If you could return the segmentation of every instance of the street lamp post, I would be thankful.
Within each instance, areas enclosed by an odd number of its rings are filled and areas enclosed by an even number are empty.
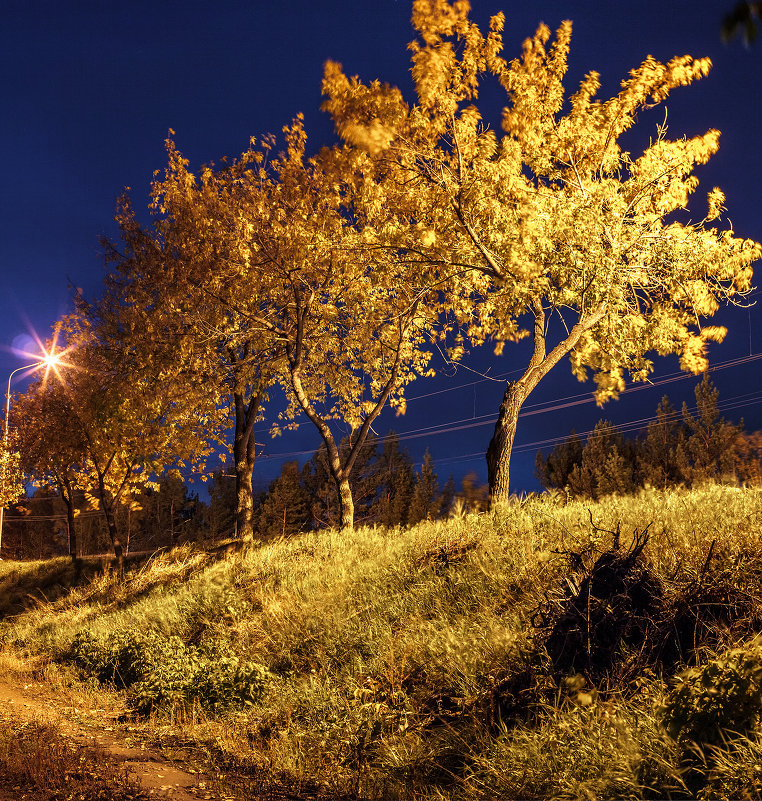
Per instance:
[[[5,424],[3,438],[3,458],[5,459],[7,454],[11,389],[11,384],[13,376],[17,373],[26,370],[35,370],[42,366],[53,367],[58,363],[58,357],[52,353],[43,357],[35,363],[17,368],[11,372],[8,378],[5,411]],[[0,506],[0,555],[2,547],[2,539],[4,520],[4,504]],[[7,458],[0,480],[0,494],[4,494],[6,478],[7,464]]]

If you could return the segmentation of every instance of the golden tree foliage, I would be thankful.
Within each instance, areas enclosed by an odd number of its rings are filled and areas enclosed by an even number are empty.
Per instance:
[[[70,400],[63,388],[55,379],[47,382],[41,376],[23,393],[16,396],[12,405],[11,426],[18,439],[22,470],[36,486],[50,485],[55,487],[66,507],[69,536],[70,556],[77,557],[76,509],[74,491],[89,491],[91,486],[85,464],[86,442],[82,428],[78,425],[70,411]]]
[[[38,480],[50,475],[68,506],[73,489],[81,489],[94,507],[99,507],[104,517],[116,557],[121,561],[123,548],[116,522],[116,510],[139,487],[150,486],[167,466],[200,466],[209,454],[208,444],[188,422],[188,408],[177,404],[171,388],[145,366],[125,340],[104,338],[104,334],[113,330],[97,326],[106,320],[96,314],[96,308],[79,300],[80,312],[65,317],[57,328],[66,347],[66,364],[60,371],[60,379],[37,380],[16,400],[14,416],[23,441],[29,448],[25,453],[25,464]]]
[[[122,199],[118,214],[124,252],[111,247],[115,266],[107,280],[108,309],[103,316],[119,327],[117,338],[126,343],[141,362],[143,370],[157,377],[173,394],[175,410],[185,409],[187,426],[222,450],[227,450],[226,428],[233,426],[232,450],[236,476],[237,534],[244,539],[252,539],[253,502],[252,473],[255,457],[254,425],[262,419],[262,408],[278,367],[279,349],[268,334],[251,325],[243,309],[249,305],[248,264],[238,241],[241,220],[237,202],[231,199],[249,165],[249,153],[230,169],[205,168],[199,178],[189,172],[187,163],[170,138],[167,142],[168,166],[161,175],[157,174],[152,188],[153,228],[141,228],[127,199]]]
[[[404,412],[404,386],[426,370],[430,354],[427,345],[434,297],[415,267],[365,238],[367,210],[356,202],[368,180],[364,154],[349,147],[326,149],[310,159],[306,155],[306,134],[300,117],[284,130],[286,151],[276,155],[270,136],[221,168],[205,167],[196,176],[172,142],[168,142],[169,165],[153,186],[154,231],[140,228],[125,203],[119,216],[128,253],[117,255],[117,269],[110,278],[111,293],[125,320],[141,320],[123,334],[129,342],[167,342],[164,356],[154,343],[146,352],[170,373],[184,374],[220,406],[232,396],[237,425],[251,429],[248,464],[236,454],[237,473],[247,472],[250,485],[254,453],[253,424],[259,417],[259,405],[275,381],[284,389],[290,403],[272,429],[294,426],[302,413],[316,426],[327,447],[332,473],[342,500],[343,525],[351,526],[354,513],[348,477],[371,425],[387,402]],[[330,424],[337,420],[354,432],[350,453],[343,459]]]
[[[336,63],[327,63],[322,86],[339,135],[363,153],[376,179],[363,196],[368,222],[365,239],[409,258],[446,296],[452,317],[444,327],[456,355],[462,341],[477,345],[491,338],[500,353],[505,342],[532,337],[532,354],[522,378],[508,386],[487,458],[493,499],[507,497],[510,453],[520,406],[542,377],[566,354],[580,380],[593,371],[600,403],[625,389],[625,376],[644,381],[653,369],[652,354],[678,354],[683,369],[696,373],[707,368],[707,342],[723,340],[725,328],[704,324],[723,303],[741,303],[751,288],[752,264],[760,255],[760,245],[708,224],[722,213],[724,196],[717,187],[708,194],[708,209],[698,223],[688,213],[689,198],[698,186],[693,171],[718,149],[719,131],[691,138],[668,139],[666,124],[658,125],[649,146],[636,158],[619,141],[642,112],[666,100],[672,90],[706,76],[711,62],[683,55],[663,64],[649,57],[622,82],[620,92],[607,100],[598,100],[599,74],[590,71],[574,94],[567,96],[564,86],[572,24],[564,21],[553,38],[544,24],[524,44],[521,56],[509,62],[502,57],[503,14],[492,17],[486,36],[470,19],[467,1],[414,0],[412,21],[419,37],[410,45],[417,103],[410,106],[397,88],[347,77]],[[488,128],[476,104],[484,75],[498,81],[506,93],[502,136]]]
[[[7,436],[0,443],[0,506],[5,508],[19,500],[25,495],[24,476],[20,463],[20,455],[17,438],[14,432],[9,431]]]

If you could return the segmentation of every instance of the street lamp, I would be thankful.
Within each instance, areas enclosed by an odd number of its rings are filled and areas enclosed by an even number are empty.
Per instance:
[[[5,413],[5,423],[3,439],[3,453],[4,459],[7,455],[9,420],[11,392],[11,382],[14,375],[19,372],[26,370],[36,370],[44,366],[48,369],[54,368],[59,364],[60,355],[52,353],[42,357],[35,363],[17,368],[11,372],[8,378]],[[0,505],[0,552],[1,554],[4,517],[4,505]],[[6,472],[4,469],[0,481],[0,495],[4,493],[6,476]]]

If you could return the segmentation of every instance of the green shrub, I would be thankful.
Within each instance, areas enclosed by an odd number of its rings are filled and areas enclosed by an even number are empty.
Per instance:
[[[264,666],[250,662],[241,662],[237,657],[206,653],[192,646],[185,646],[184,651],[178,651],[173,657],[156,666],[145,679],[135,684],[130,691],[130,702],[140,712],[145,714],[153,710],[183,704],[195,704],[217,712],[250,705],[258,701],[264,693],[273,677]]]
[[[668,696],[664,710],[664,724],[668,733],[676,740],[683,742],[693,742],[703,745],[717,745],[738,734],[747,734],[753,727],[762,712],[762,645],[745,648],[733,649],[702,667],[688,669],[677,677],[677,683]]]
[[[267,669],[257,663],[245,662],[219,649],[209,650],[186,644],[176,636],[166,636],[151,630],[145,632],[119,631],[100,639],[86,632],[77,633],[71,647],[71,658],[76,665],[102,683],[112,683],[119,687],[130,688],[131,703],[142,713],[179,704],[197,703],[202,707],[218,711],[246,706],[259,700],[272,678]]]
[[[162,661],[161,653],[174,644],[154,632],[118,631],[110,634],[104,639],[83,631],[76,634],[71,646],[70,653],[72,661],[85,672],[96,677],[101,683],[112,683],[120,687],[128,687],[147,676],[158,662]]]

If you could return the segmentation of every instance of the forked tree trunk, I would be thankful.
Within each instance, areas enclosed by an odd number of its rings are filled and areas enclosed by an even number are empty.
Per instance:
[[[340,506],[342,530],[352,530],[354,523],[354,506],[351,486],[349,479],[358,454],[370,432],[372,424],[379,414],[397,385],[402,355],[402,344],[408,330],[400,323],[399,336],[394,361],[386,382],[372,410],[366,415],[348,455],[343,464],[335,439],[328,424],[315,409],[308,396],[301,378],[304,341],[303,321],[308,313],[312,298],[298,315],[297,337],[295,344],[287,343],[285,348],[289,363],[292,389],[300,406],[310,420],[317,428],[326,447],[330,472],[337,488]],[[411,306],[411,318],[415,313],[418,303]]]
[[[509,476],[510,460],[520,412],[522,405],[541,380],[562,358],[573,350],[584,333],[593,328],[604,317],[606,304],[602,303],[593,311],[582,316],[566,337],[548,353],[546,349],[546,316],[545,311],[539,299],[532,302],[532,312],[535,318],[533,332],[534,346],[529,365],[519,381],[508,384],[500,408],[493,435],[486,454],[490,499],[491,504],[506,501],[509,497]]]

